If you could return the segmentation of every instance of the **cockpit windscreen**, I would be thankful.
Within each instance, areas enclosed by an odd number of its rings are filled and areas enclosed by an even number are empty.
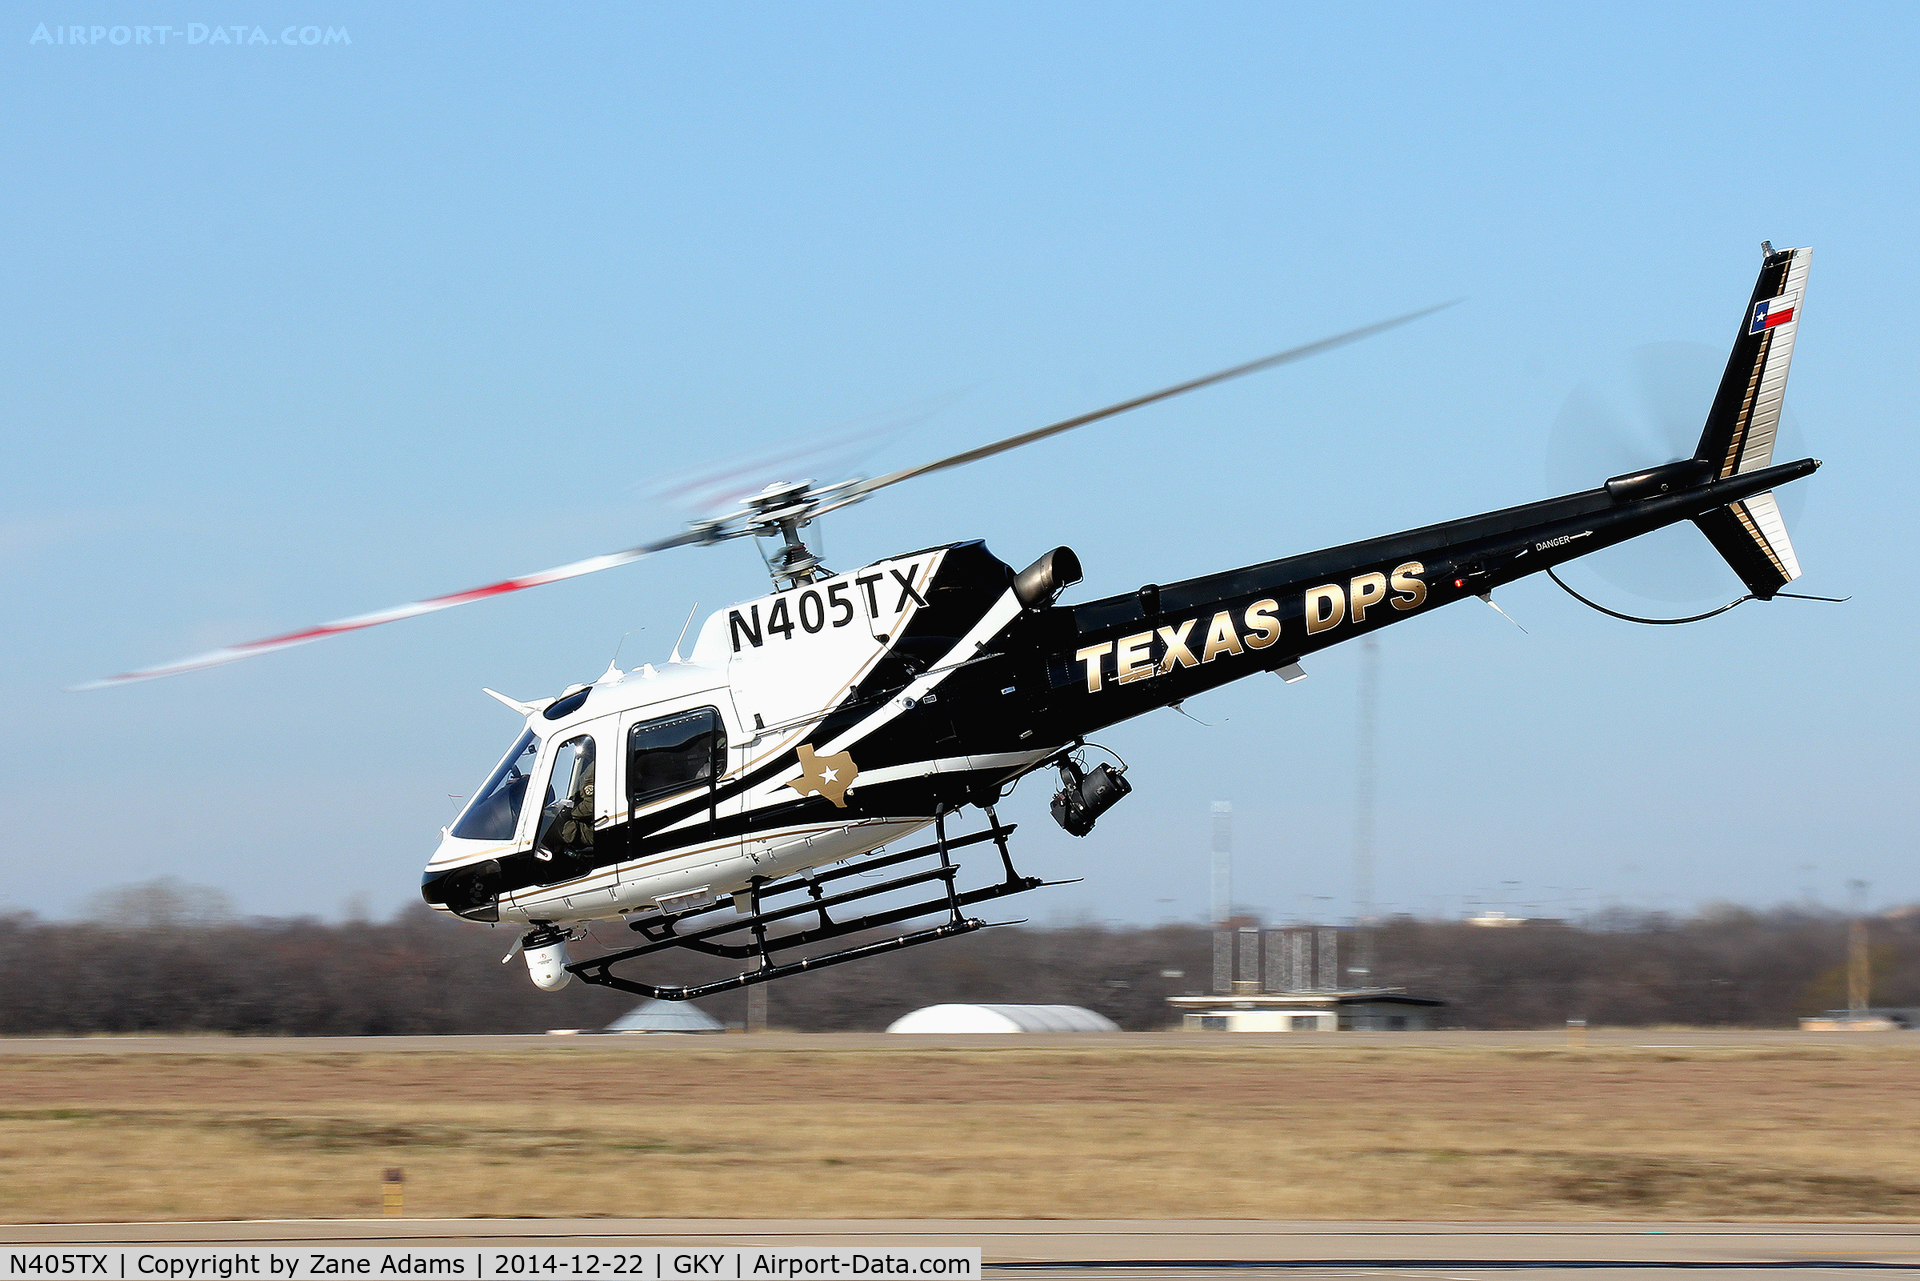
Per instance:
[[[452,828],[451,835],[463,839],[508,841],[512,839],[540,745],[538,737],[530,730],[524,733],[479,791]]]

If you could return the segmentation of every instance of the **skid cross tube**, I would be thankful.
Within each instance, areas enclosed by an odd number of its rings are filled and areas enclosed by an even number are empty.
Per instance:
[[[1006,874],[1006,879],[1010,882],[1017,879],[1017,873],[1012,863],[1006,837],[1015,829],[1011,826],[1002,828],[995,809],[990,805],[983,807],[991,825],[986,835],[990,835],[994,840]]]
[[[686,1000],[987,928],[987,922],[962,915],[963,906],[1050,885],[1040,878],[1019,876],[1012,863],[1005,838],[1012,830],[990,812],[988,830],[950,839],[945,835],[945,811],[936,816],[936,842],[820,874],[811,874],[775,883],[755,882],[749,888],[751,913],[706,924],[688,920],[721,909],[723,902],[672,914],[650,916],[631,924],[648,942],[568,965],[583,981],[657,999]],[[737,960],[758,960],[758,967],[726,978],[692,985],[654,985],[613,975],[612,966],[672,948],[681,948]],[[948,919],[941,925],[798,960],[778,962],[774,954],[910,920],[943,911]],[[954,882],[961,867],[950,859],[951,850],[989,840],[995,843],[1007,877],[998,883],[962,893]],[[941,883],[942,896],[841,921],[831,917],[831,909],[936,880]],[[935,854],[940,865],[829,895],[823,893],[820,883]],[[769,924],[814,914],[819,924],[782,934],[769,934]],[[804,900],[772,910],[761,906],[769,896],[804,891]],[[721,942],[723,936],[744,934],[751,941]],[[682,922],[694,926],[681,934]]]
[[[951,862],[951,852],[946,833],[946,811],[943,807],[937,811],[935,820],[936,838],[940,862],[940,874],[944,880],[948,905],[953,918],[958,920],[960,904],[956,895],[955,880],[957,869]]]

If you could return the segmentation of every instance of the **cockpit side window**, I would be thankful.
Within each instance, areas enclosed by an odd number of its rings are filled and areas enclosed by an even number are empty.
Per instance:
[[[452,827],[451,835],[462,839],[511,841],[541,742],[532,731],[526,731],[513,746]]]
[[[591,863],[595,828],[595,745],[592,735],[581,735],[561,743],[554,754],[545,795],[541,827],[534,851],[537,860],[568,865],[577,862]]]
[[[703,784],[711,787],[725,768],[726,733],[716,708],[705,707],[634,725],[629,733],[628,779],[630,812],[647,802]]]

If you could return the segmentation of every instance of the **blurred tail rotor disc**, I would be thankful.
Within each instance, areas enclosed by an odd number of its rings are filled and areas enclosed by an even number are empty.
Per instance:
[[[1592,378],[1573,389],[1560,408],[1547,441],[1544,473],[1557,493],[1594,488],[1607,478],[1691,456],[1726,365],[1725,353],[1699,343],[1663,342],[1634,347],[1607,361]],[[1683,523],[1586,557],[1578,562],[1613,585],[1649,600],[1689,604],[1740,592],[1741,584],[1698,531]],[[1775,461],[1806,457],[1805,443],[1789,409],[1783,412]],[[1788,528],[1795,528],[1804,503],[1803,486],[1786,486],[1778,497]]]

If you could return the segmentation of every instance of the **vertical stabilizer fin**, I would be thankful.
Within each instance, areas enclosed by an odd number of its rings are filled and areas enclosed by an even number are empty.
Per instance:
[[[1694,457],[1712,463],[1719,479],[1770,466],[1812,252],[1801,247],[1767,254]]]
[[[1769,248],[1694,456],[1713,465],[1713,478],[1724,479],[1770,466],[1812,253],[1807,247],[1773,251]],[[1696,518],[1695,523],[1755,596],[1766,600],[1801,575],[1800,568],[1772,491],[1733,503]]]

